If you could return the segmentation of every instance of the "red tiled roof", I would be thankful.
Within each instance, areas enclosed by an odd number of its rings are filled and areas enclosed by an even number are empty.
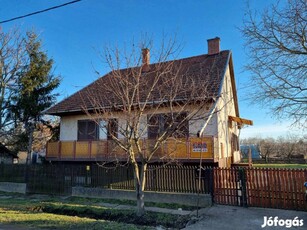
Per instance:
[[[207,98],[217,97],[219,96],[221,84],[228,64],[231,53],[230,51],[221,51],[220,53],[211,55],[201,55],[172,61],[171,71],[161,78],[153,92],[149,101],[161,100],[161,97],[164,97],[163,93],[168,93],[173,85],[167,83],[168,76],[177,72],[176,77],[178,81],[185,82],[181,86],[180,92],[176,95],[176,99],[182,99],[192,94],[196,96],[189,88],[193,83],[194,87],[194,90],[203,90],[206,86]],[[90,109],[94,107],[92,99],[95,99],[98,104],[107,107],[117,103],[121,103],[119,97],[112,89],[112,84],[114,84],[114,75],[119,74],[128,76],[134,71],[139,71],[140,67],[134,67],[111,72],[100,78],[69,97],[58,103],[45,111],[45,114],[56,115],[63,115],[73,113],[80,113],[86,109]],[[140,100],[142,101],[146,95],[146,91],[151,85],[153,80],[158,72],[162,73],[164,66],[171,62],[163,62],[149,65],[150,72],[143,73],[140,91]],[[102,86],[102,85],[105,91],[101,92]]]

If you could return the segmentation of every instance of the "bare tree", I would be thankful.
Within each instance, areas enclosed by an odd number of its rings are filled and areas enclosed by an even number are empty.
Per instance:
[[[186,138],[189,134],[188,125],[199,119],[207,119],[209,106],[213,103],[211,90],[210,77],[214,78],[220,75],[216,66],[216,61],[213,57],[208,59],[211,69],[202,68],[201,64],[196,64],[199,71],[189,71],[190,66],[180,61],[168,61],[174,58],[178,47],[174,41],[170,40],[160,46],[157,52],[153,53],[155,64],[149,64],[149,50],[142,45],[142,54],[133,45],[130,51],[118,49],[106,49],[104,57],[111,70],[107,75],[97,80],[95,86],[91,85],[79,96],[83,99],[84,109],[88,116],[98,124],[108,138],[114,145],[113,160],[118,162],[124,157],[126,162],[133,165],[137,202],[137,212],[139,216],[144,214],[144,195],[147,167],[149,163],[160,162],[169,162],[173,160],[176,153],[176,143],[180,142],[180,138]],[[167,153],[160,151],[164,143],[171,140],[173,141],[174,150]],[[122,69],[123,65],[128,68]]]
[[[305,129],[307,124],[306,120],[307,114],[307,42],[306,32],[307,26],[307,4],[306,0],[290,0],[286,1],[279,1],[274,5],[267,9],[260,15],[249,9],[247,10],[243,28],[241,30],[246,41],[246,45],[249,58],[249,62],[245,67],[252,75],[252,80],[256,85],[252,87],[254,92],[249,92],[252,96],[252,101],[257,103],[261,102],[265,106],[270,107],[274,115],[280,118],[289,118],[293,120],[293,124],[299,125]]]
[[[291,158],[295,157],[293,156],[303,155],[304,153],[304,147],[306,148],[306,145],[304,146],[304,141],[301,139],[296,135],[292,134],[289,134],[285,137],[279,137],[277,140],[276,144],[278,152],[280,153],[279,156],[286,160],[290,162]],[[305,152],[306,154],[306,150],[305,148]]]
[[[14,115],[12,113],[10,109],[13,95],[15,92],[18,79],[20,73],[25,61],[25,40],[21,35],[18,29],[12,29],[11,31],[7,32],[2,31],[0,27],[0,136],[6,135],[8,131],[12,126],[15,121]]]
[[[307,138],[303,138],[305,137],[301,138],[302,139],[298,140],[297,144],[297,148],[296,153],[298,155],[303,155],[304,159],[307,159]]]

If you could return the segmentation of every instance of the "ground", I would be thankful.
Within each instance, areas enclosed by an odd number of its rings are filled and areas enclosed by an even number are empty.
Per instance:
[[[169,213],[187,216],[190,220],[185,230],[200,230],[204,229],[209,230],[222,230],[226,229],[233,230],[245,230],[270,229],[274,230],[289,229],[307,229],[307,212],[290,210],[270,209],[250,207],[248,208],[235,206],[213,205],[213,206],[196,210],[183,210],[180,208],[175,209],[156,207],[147,207],[147,211]],[[15,224],[0,222],[0,230],[38,230],[38,228]],[[135,209],[135,206],[115,203],[97,203],[96,200],[91,200],[97,204],[107,208],[123,210]],[[18,205],[20,204],[30,208],[30,203],[23,203],[24,198],[16,196],[12,201],[12,197],[4,194],[1,197],[3,201],[11,199],[11,201],[7,207],[11,207],[14,202]],[[275,220],[277,217],[280,223],[284,225],[284,226],[261,227],[264,223],[264,218]],[[48,196],[36,195],[34,196],[30,196],[31,200],[37,204],[36,202],[50,197]],[[68,197],[62,197],[55,199],[57,203],[72,198]],[[85,202],[89,205],[89,200],[80,200],[80,198],[74,198],[80,203]],[[164,230],[165,228],[161,226],[151,227],[150,229]],[[36,213],[40,216],[44,213],[41,212]],[[294,226],[286,226],[289,223]],[[20,222],[30,221],[29,219]],[[47,230],[51,228],[43,228]],[[56,228],[60,230],[64,228]],[[0,213],[0,220],[1,218],[1,211]],[[306,211],[307,209],[307,203],[306,205]],[[295,226],[296,225],[302,225],[300,226]]]
[[[275,230],[296,229],[307,229],[307,212],[288,210],[275,209],[255,208],[250,207],[248,208],[233,206],[218,205],[214,205],[214,206],[207,208],[202,209],[199,211],[200,217],[199,221],[185,228],[185,230],[226,230],[224,229],[233,230],[246,230],[269,229]],[[298,220],[303,220],[303,226],[298,227],[292,226],[291,228],[276,226],[269,227],[267,226],[263,228],[261,226],[264,222],[264,216],[268,217],[278,217],[279,220],[282,219],[286,220],[289,219],[293,220],[296,216]]]

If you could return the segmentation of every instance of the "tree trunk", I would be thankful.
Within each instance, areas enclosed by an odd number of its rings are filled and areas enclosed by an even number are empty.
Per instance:
[[[136,162],[134,165],[135,183],[136,192],[137,202],[137,216],[143,216],[145,213],[144,193],[146,179],[145,174],[146,176],[147,165],[146,163],[142,163],[140,169],[139,166]]]
[[[32,150],[33,136],[34,128],[34,124],[30,123],[27,123],[26,126],[26,132],[28,135],[29,140],[28,138],[27,154],[26,164],[28,165],[31,164],[31,156]]]
[[[137,203],[137,216],[143,216],[145,213],[144,195],[144,192],[139,184],[137,183],[136,187]]]
[[[33,138],[34,128],[34,124],[27,122],[26,121],[25,126],[26,132],[29,138],[28,140],[27,153],[26,163],[26,167],[25,180],[27,184],[29,180],[29,169],[28,165],[31,164],[31,160],[32,146]]]

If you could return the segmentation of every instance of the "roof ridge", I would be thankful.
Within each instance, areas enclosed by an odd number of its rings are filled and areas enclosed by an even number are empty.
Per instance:
[[[188,57],[185,57],[177,59],[169,60],[161,62],[158,62],[150,63],[149,66],[153,66],[159,64],[166,63],[174,61],[178,61],[191,59],[196,58],[208,56],[208,57],[212,57],[221,54],[219,53],[231,52],[231,50],[222,50],[218,53],[212,54],[201,54]],[[136,68],[140,68],[142,66],[130,66],[132,67],[127,67],[115,70],[116,71],[123,71]],[[112,70],[110,71],[106,74],[100,77],[100,78],[107,75],[111,72],[112,72]]]

